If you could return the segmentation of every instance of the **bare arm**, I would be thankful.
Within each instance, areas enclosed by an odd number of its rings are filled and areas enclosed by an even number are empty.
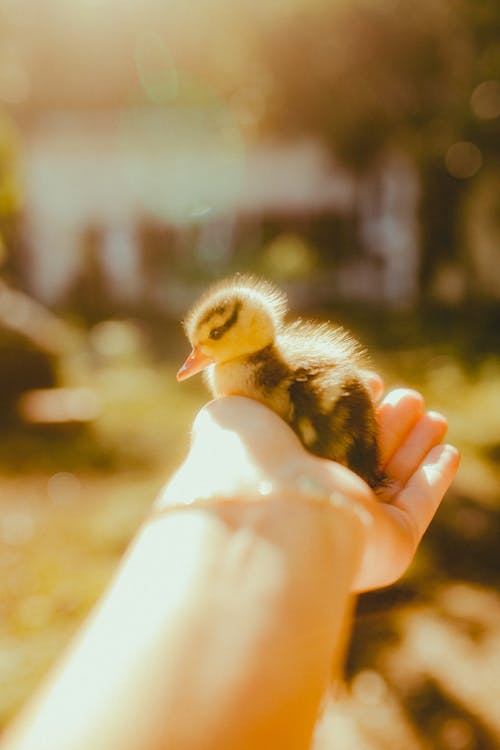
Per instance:
[[[308,748],[320,700],[342,634],[351,590],[383,585],[398,576],[410,562],[419,538],[456,470],[458,454],[437,447],[445,428],[442,418],[424,415],[422,403],[410,392],[400,392],[382,414],[382,425],[407,420],[396,439],[391,428],[384,439],[387,461],[396,461],[402,449],[410,477],[401,491],[379,503],[364,483],[347,470],[306,453],[285,423],[258,403],[235,397],[220,400],[205,407],[196,420],[190,453],[159,499],[160,508],[200,497],[233,498],[213,506],[170,511],[147,521],[138,534],[108,592],[57,669],[7,737],[2,750],[123,750],[271,748]],[[311,477],[365,511],[363,521],[357,512],[294,496],[294,480],[299,474]],[[270,487],[266,502],[241,501],[245,487]],[[423,418],[430,427],[416,436],[420,447],[409,456],[408,440]],[[427,477],[423,494],[418,495],[420,475]],[[403,482],[403,470],[395,466],[396,480]]]

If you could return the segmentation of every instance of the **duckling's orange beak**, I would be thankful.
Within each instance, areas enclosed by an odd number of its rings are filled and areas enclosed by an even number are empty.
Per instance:
[[[192,351],[183,364],[177,373],[177,381],[181,382],[198,373],[214,362],[212,358],[204,354],[198,347],[194,347]]]

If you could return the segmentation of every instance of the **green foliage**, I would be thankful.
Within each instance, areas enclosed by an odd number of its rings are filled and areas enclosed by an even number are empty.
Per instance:
[[[233,94],[233,105],[244,121],[256,123],[261,133],[279,138],[306,135],[318,136],[331,145],[333,152],[355,168],[362,169],[385,147],[399,145],[424,162],[437,156],[442,159],[447,149],[457,140],[471,138],[482,148],[483,142],[498,146],[498,122],[480,122],[471,109],[471,97],[478,84],[500,78],[500,16],[496,0],[421,0],[380,1],[354,0],[347,2],[287,3],[274,13],[261,9],[248,17],[246,33],[241,35],[240,55],[226,53],[217,57],[217,65],[208,65],[209,74]],[[219,39],[222,48],[228,42]]]
[[[345,160],[360,167],[388,144],[403,143],[433,118],[453,106],[464,74],[461,69],[468,70],[463,57],[470,54],[458,22],[445,2],[415,4],[404,2],[394,5],[355,2],[349,5],[331,6],[317,13],[291,15],[278,27],[272,28],[263,45],[262,54],[274,75],[275,83],[269,105],[268,126],[278,131],[307,132],[324,137]]]

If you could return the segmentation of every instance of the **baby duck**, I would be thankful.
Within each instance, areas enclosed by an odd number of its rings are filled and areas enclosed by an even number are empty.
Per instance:
[[[306,448],[318,455],[347,465],[375,489],[384,484],[384,475],[381,469],[374,406],[363,376],[361,347],[347,332],[328,323],[316,323],[299,320],[286,324],[287,297],[271,283],[252,277],[238,275],[214,285],[197,301],[185,318],[184,327],[193,350],[176,375],[180,382],[203,370],[213,396],[240,395],[252,398],[271,408],[290,424]]]

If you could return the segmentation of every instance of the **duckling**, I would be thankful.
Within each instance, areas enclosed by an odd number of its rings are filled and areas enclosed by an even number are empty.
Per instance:
[[[317,455],[345,464],[359,475],[374,489],[380,488],[386,479],[381,468],[374,407],[362,370],[364,352],[358,342],[342,328],[330,324],[297,320],[286,323],[287,299],[284,293],[267,281],[249,276],[238,275],[212,286],[194,305],[182,323],[193,350],[177,373],[177,381],[183,381],[202,370],[214,398],[225,395],[241,395],[255,399],[275,411],[292,427],[306,448]]]

